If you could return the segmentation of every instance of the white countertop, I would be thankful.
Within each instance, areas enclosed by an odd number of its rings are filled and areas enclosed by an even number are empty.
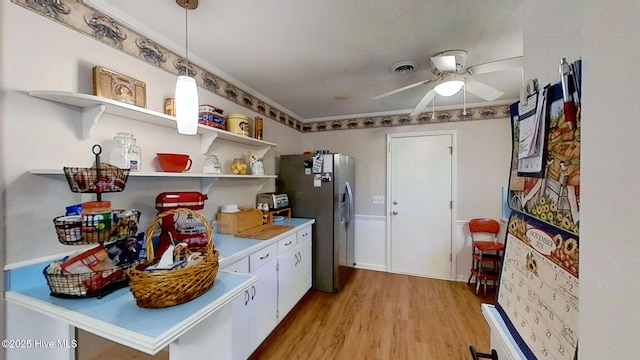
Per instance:
[[[527,359],[522,351],[513,337],[508,327],[499,312],[494,305],[488,304],[482,304],[481,306],[483,314],[491,330],[491,345],[498,353],[500,359],[511,360]]]

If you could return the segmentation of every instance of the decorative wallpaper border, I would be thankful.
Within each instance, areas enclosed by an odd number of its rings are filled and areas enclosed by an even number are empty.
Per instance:
[[[188,74],[196,79],[198,86],[273,120],[302,132],[313,132],[384,127],[502,118],[509,117],[509,105],[469,108],[464,116],[461,110],[449,110],[423,113],[413,117],[402,115],[371,117],[311,122],[303,122],[287,114],[283,111],[260,100],[244,90],[239,88],[215,74],[189,61],[187,66],[184,58],[149,38],[86,4],[81,0],[11,0],[11,2],[28,9],[88,36],[104,44],[177,76],[186,73],[188,67]]]

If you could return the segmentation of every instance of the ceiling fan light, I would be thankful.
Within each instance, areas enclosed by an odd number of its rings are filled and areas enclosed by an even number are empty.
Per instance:
[[[446,82],[439,84],[435,86],[434,90],[438,95],[446,97],[454,95],[460,91],[464,85],[464,82],[461,80],[451,80]]]

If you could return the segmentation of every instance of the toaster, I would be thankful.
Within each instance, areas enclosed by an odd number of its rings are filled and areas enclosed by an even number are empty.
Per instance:
[[[257,194],[257,203],[265,203],[269,205],[269,209],[273,210],[285,208],[289,207],[289,202],[287,194],[263,193]]]

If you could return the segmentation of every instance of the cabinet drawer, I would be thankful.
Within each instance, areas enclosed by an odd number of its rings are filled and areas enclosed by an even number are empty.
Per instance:
[[[278,244],[274,243],[265,248],[258,251],[254,253],[249,256],[249,266],[250,272],[253,272],[263,265],[274,259],[278,258],[277,257]]]
[[[296,246],[297,245],[296,234],[292,234],[292,235],[278,241],[278,254],[282,254],[288,250]]]
[[[250,258],[246,257],[226,266],[220,270],[231,272],[244,273],[249,273],[249,259]]]
[[[309,226],[297,232],[297,242],[300,243],[304,242],[306,240],[311,238],[312,234],[312,230],[311,226]]]

